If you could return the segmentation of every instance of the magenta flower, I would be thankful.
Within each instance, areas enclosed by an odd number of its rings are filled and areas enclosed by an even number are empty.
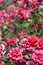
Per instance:
[[[9,25],[10,29],[15,29],[16,27],[16,25],[15,24],[11,24]]]
[[[41,3],[36,0],[29,0],[29,2],[33,10],[37,10],[35,9],[40,6]]]
[[[19,41],[19,39],[17,38],[13,38],[8,40],[5,42],[5,46],[6,44],[8,46],[17,44]]]
[[[10,50],[9,49],[8,56],[9,60],[13,61],[14,62],[19,61],[23,61],[23,59],[22,50],[21,50],[18,48],[14,48]]]
[[[8,10],[7,8],[9,14],[14,17],[18,15],[18,13],[19,7],[15,7],[14,5],[12,5],[8,6]]]
[[[27,0],[18,0],[18,5],[22,7],[26,7],[28,2],[30,1]]]
[[[20,44],[22,49],[25,50],[31,50],[35,49],[31,46],[29,44],[28,40],[25,38],[22,40],[21,41],[19,44]]]
[[[25,35],[25,32],[21,31],[19,31],[18,34],[21,38],[22,37]]]
[[[22,20],[29,18],[31,14],[31,12],[30,8],[28,9],[20,8],[18,13],[18,17]]]
[[[21,42],[19,43],[23,49],[29,50],[42,49],[43,49],[43,38],[32,35],[33,36],[29,36],[25,37],[22,41],[21,39]]]
[[[35,61],[33,62],[38,62],[39,64],[43,64],[43,50],[37,50],[31,55],[31,59]]]

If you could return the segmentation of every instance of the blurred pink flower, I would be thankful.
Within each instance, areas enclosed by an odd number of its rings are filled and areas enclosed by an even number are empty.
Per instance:
[[[19,6],[24,7],[26,7],[28,2],[30,1],[26,0],[19,0],[18,2]]]
[[[19,39],[17,38],[13,38],[8,40],[5,42],[5,46],[6,44],[8,46],[17,44],[19,41]]]
[[[15,3],[19,0],[13,0],[14,4]]]
[[[16,25],[15,24],[11,24],[8,26],[12,29],[15,29],[16,27]]]
[[[31,55],[31,59],[35,60],[34,61],[34,62],[38,62],[39,64],[43,64],[43,50],[37,50]]]
[[[10,15],[15,17],[16,16],[17,16],[19,8],[20,7],[15,7],[14,5],[10,5],[9,7],[8,5],[8,12]]]
[[[5,64],[3,60],[2,62],[0,59],[0,65],[4,65]]]
[[[41,3],[36,0],[29,0],[29,2],[33,10],[37,10],[35,9],[40,6]]]
[[[14,48],[10,50],[9,50],[8,54],[8,58],[12,61],[14,62],[23,60],[22,50],[21,50],[18,48]]]
[[[19,31],[18,33],[19,37],[20,35],[21,37],[25,35],[25,32],[21,31]]]
[[[20,8],[18,13],[18,17],[22,20],[24,20],[30,17],[31,13],[30,7],[29,9]]]
[[[0,6],[2,6],[4,1],[5,0],[0,0]]]

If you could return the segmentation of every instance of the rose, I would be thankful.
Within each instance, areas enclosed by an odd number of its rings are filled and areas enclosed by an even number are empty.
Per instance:
[[[23,61],[23,59],[22,50],[21,50],[18,48],[12,48],[8,53],[8,57],[11,61],[16,62],[17,61],[21,61],[19,62]]]
[[[35,61],[33,62],[38,62],[39,64],[43,64],[43,50],[37,50],[31,55],[31,59]]]

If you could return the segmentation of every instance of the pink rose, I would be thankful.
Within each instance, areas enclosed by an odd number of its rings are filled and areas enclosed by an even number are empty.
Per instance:
[[[19,31],[18,34],[20,36],[24,36],[26,34],[22,31]]]
[[[9,45],[8,46],[17,44],[19,41],[19,39],[17,38],[13,38],[8,40],[5,42],[5,45]]]
[[[34,61],[34,62],[38,62],[39,64],[43,64],[43,50],[37,50],[31,55],[31,59],[35,60]]]
[[[14,62],[23,60],[22,50],[21,50],[18,48],[15,48],[11,49],[8,53],[8,58],[12,61]]]

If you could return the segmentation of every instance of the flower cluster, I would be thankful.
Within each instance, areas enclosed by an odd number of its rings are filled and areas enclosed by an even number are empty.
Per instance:
[[[35,0],[30,0],[30,4],[34,10],[38,7],[39,7],[41,3],[39,1]]]
[[[31,12],[36,9],[36,8],[40,6],[40,2],[36,1],[38,0],[33,0],[29,1],[31,0],[25,0],[27,1],[23,0],[18,1],[20,0],[13,0],[14,3],[16,3],[17,1],[18,5],[19,6],[16,6],[12,5],[8,6],[7,11],[5,10],[1,10],[0,13],[0,22],[1,20],[0,27],[1,27],[3,23],[10,21],[13,19],[14,19],[15,16],[21,19],[22,20],[28,19],[31,15]],[[30,5],[30,7],[27,7],[28,2]],[[0,3],[3,3],[3,0],[1,0]],[[21,7],[20,8],[20,6],[21,6]],[[24,7],[25,7],[25,8],[24,9]]]
[[[12,20],[11,16],[5,11],[7,10],[0,10],[0,29],[3,25],[3,24],[7,22]]]
[[[22,42],[18,43],[20,44],[22,48],[29,50],[30,49],[43,49],[43,38],[38,37],[31,35],[33,36],[29,36],[27,37],[20,41]]]
[[[8,8],[8,10],[9,14],[13,16],[14,18],[15,16],[21,19],[22,20],[28,19],[29,16],[30,18],[31,12],[31,8],[26,8],[26,9],[18,7],[13,6],[15,5],[10,5]]]
[[[34,36],[29,36],[28,34],[28,36],[24,38],[24,39],[19,42],[20,47],[18,47],[11,49],[8,53],[8,57],[11,61],[15,62],[19,61],[20,63],[21,61],[24,62],[26,61],[26,55],[28,55],[30,56],[30,59],[32,60],[33,64],[34,65],[36,62],[36,65],[39,63],[39,64],[43,64],[43,38],[38,37]],[[30,63],[31,61],[30,62],[28,61],[30,64],[30,65],[32,64]],[[31,54],[29,52],[30,50]],[[20,50],[21,50],[21,51],[20,52]],[[26,51],[26,54],[25,53]],[[28,54],[27,53],[28,51]],[[23,55],[23,53],[24,53],[24,54]],[[33,61],[34,61],[35,62],[33,62]],[[42,62],[41,63],[41,61],[42,61]],[[27,62],[27,64],[28,64],[28,63]]]
[[[30,55],[31,59],[35,62],[37,63],[38,61],[39,64],[43,64],[43,38],[41,38],[34,36],[29,36],[25,38],[21,41],[21,43],[20,44],[23,49],[24,47],[24,49],[29,51],[30,50],[35,51],[31,54]]]
[[[43,6],[43,0],[0,0],[0,65],[10,65],[8,64],[13,65],[43,65],[43,8],[42,10]]]

